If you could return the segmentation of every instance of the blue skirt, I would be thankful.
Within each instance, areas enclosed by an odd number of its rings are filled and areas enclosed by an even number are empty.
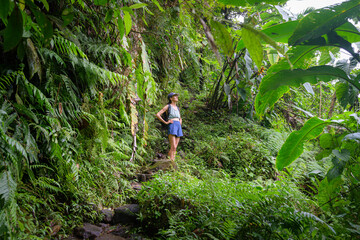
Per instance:
[[[169,124],[168,127],[168,134],[171,135],[175,135],[177,137],[182,137],[183,135],[181,126],[180,121],[173,121],[173,123]]]

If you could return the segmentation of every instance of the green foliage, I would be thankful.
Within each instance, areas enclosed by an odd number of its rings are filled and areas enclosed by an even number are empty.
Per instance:
[[[271,148],[267,141],[261,141],[260,138],[264,129],[252,122],[234,116],[230,116],[225,119],[225,123],[221,121],[221,117],[214,112],[212,116],[201,115],[196,118],[204,119],[211,117],[211,123],[200,121],[192,120],[192,124],[196,124],[196,128],[191,130],[191,133],[183,144],[189,148],[192,154],[189,157],[193,163],[200,162],[211,168],[222,168],[231,175],[241,179],[253,179],[261,177],[266,178],[270,178],[274,177],[273,161],[270,152]]]
[[[215,40],[216,42],[228,57],[232,57],[233,53],[233,47],[231,35],[230,35],[225,26],[220,23],[216,21],[211,21],[211,24],[212,30],[214,34]]]
[[[262,45],[261,45],[259,37],[256,34],[249,30],[244,28],[243,30],[242,28],[242,38],[246,47],[248,50],[250,54],[250,55],[256,64],[258,68],[261,68],[262,64],[263,56],[263,52]]]
[[[298,191],[294,183],[280,181],[276,182],[266,181],[243,182],[225,175],[220,172],[205,174],[199,179],[188,175],[179,173],[160,175],[145,186],[138,196],[139,202],[142,207],[140,216],[150,224],[150,228],[160,229],[159,235],[171,239],[193,239],[210,237],[214,239],[255,238],[265,238],[280,239],[297,235],[306,238],[313,236],[319,237],[334,234],[333,228],[315,215],[309,212],[311,201]]]
[[[318,11],[314,11],[307,15],[307,16],[300,20],[293,34],[289,39],[289,45],[297,45],[311,39],[315,39],[342,25],[346,23],[348,19],[352,17],[356,17],[360,9],[360,4],[358,0],[350,0],[341,4],[326,8],[321,9]]]
[[[276,160],[276,165],[277,169],[281,170],[285,167],[289,165],[300,156],[303,151],[303,143],[311,139],[315,138],[321,134],[325,126],[331,124],[331,122],[321,120],[315,117],[306,122],[301,130],[292,132],[280,150]]]
[[[237,6],[245,6],[252,5],[252,6],[260,3],[275,4],[273,5],[285,3],[287,1],[285,0],[269,0],[265,1],[251,0],[220,0],[218,1],[226,5]]]
[[[4,51],[8,51],[12,49],[18,45],[22,37],[23,31],[23,19],[22,14],[18,7],[16,6],[11,13],[10,17],[7,24],[6,28],[4,31]]]
[[[281,70],[272,74],[268,74],[267,76],[263,78],[259,88],[259,92],[256,98],[256,103],[255,107],[258,115],[263,115],[267,107],[272,107],[283,94],[289,90],[289,86],[299,87],[300,85],[308,82],[314,84],[315,84],[321,81],[326,82],[336,79],[340,78],[345,80],[351,84],[358,89],[360,88],[359,84],[355,81],[348,78],[345,72],[340,69],[329,66],[317,66],[304,70],[300,69],[288,70]]]
[[[359,74],[356,68],[358,56],[350,45],[359,41],[359,31],[346,19],[355,19],[359,1],[349,1],[337,6],[313,12],[297,21],[285,22],[271,4],[282,4],[286,1],[261,1],[180,2],[150,1],[145,3],[106,1],[41,1],[0,1],[0,26],[2,32],[0,71],[0,155],[3,160],[0,164],[0,239],[48,239],[54,226],[62,226],[56,238],[65,238],[72,228],[84,221],[96,222],[99,217],[92,206],[112,208],[135,198],[135,193],[129,185],[138,167],[159,152],[168,151],[168,144],[154,126],[153,114],[159,104],[158,97],[170,91],[179,92],[184,110],[184,128],[186,136],[181,142],[182,157],[178,158],[179,172],[158,176],[144,187],[138,198],[142,206],[142,218],[152,220],[161,237],[173,239],[208,238],[228,239],[287,238],[321,239],[339,233],[336,237],[353,237],[356,233],[360,195],[354,190],[359,183],[358,116],[347,114],[340,117],[344,122],[320,137],[321,153],[314,162],[315,151],[311,141],[303,148],[304,142],[317,136],[322,128],[311,120],[298,132],[292,133],[284,145],[293,150],[287,160],[301,156],[294,164],[280,160],[287,167],[287,173],[276,173],[274,158],[284,156],[281,146],[287,135],[285,123],[293,117],[300,122],[313,112],[332,112],[329,102],[318,98],[337,97],[342,107],[357,111],[358,106]],[[268,108],[272,113],[262,123],[267,126],[278,124],[282,132],[269,129],[251,121],[254,103],[258,115],[262,116]],[[338,61],[332,66],[313,66],[331,64],[340,47],[354,56],[349,62]],[[206,100],[213,109],[227,107],[245,118],[221,110],[213,111],[202,106]],[[240,14],[245,16],[245,24],[237,24],[232,17]],[[215,41],[225,55],[214,56]],[[330,83],[311,87],[310,83],[317,83],[324,79]],[[330,86],[332,79],[342,78],[334,88]],[[307,91],[290,89],[304,84]],[[223,8],[223,4],[233,6],[246,6],[246,10],[237,7]],[[343,110],[335,105],[334,114]],[[309,18],[318,19],[315,27]],[[319,203],[309,200],[300,190]],[[287,41],[298,47],[287,47]],[[234,54],[233,40],[238,45]],[[280,104],[272,108],[283,95]],[[261,82],[258,98],[254,100]],[[211,99],[205,99],[211,90]],[[225,64],[220,67],[216,59]]]

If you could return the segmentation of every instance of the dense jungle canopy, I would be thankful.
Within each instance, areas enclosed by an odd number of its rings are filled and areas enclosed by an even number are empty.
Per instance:
[[[140,210],[136,214],[137,224],[127,228],[128,239],[360,239],[360,133],[359,126],[360,54],[360,0],[350,0],[320,9],[308,9],[296,16],[285,9],[286,0],[59,0],[0,0],[0,239],[67,239],[76,227],[86,223],[98,224],[104,217],[104,209],[112,210],[126,204],[136,204]],[[166,131],[154,115],[166,105],[169,92],[179,93],[184,135],[180,142],[174,168],[159,170],[154,161],[163,158],[169,149]]]

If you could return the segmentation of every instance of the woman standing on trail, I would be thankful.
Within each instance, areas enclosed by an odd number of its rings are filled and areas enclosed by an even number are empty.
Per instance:
[[[174,161],[175,159],[176,149],[180,140],[180,136],[181,138],[183,136],[182,129],[181,124],[182,126],[182,120],[180,114],[179,108],[177,107],[178,99],[178,94],[176,93],[171,92],[168,96],[168,100],[169,100],[168,104],[156,114],[156,117],[163,123],[168,125],[168,136],[170,145],[170,149],[168,155],[170,159],[170,160]],[[160,116],[165,112],[167,112],[168,120],[166,121]]]

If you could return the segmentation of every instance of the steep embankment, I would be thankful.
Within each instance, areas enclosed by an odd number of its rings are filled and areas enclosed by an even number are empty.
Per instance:
[[[150,133],[148,149],[149,159],[138,171],[131,184],[138,193],[128,202],[136,205],[126,205],[115,209],[115,213],[103,210],[105,222],[114,226],[105,225],[108,233],[112,232],[125,238],[135,237],[125,231],[142,233],[136,237],[178,239],[206,238],[225,239],[253,239],[273,237],[291,238],[295,234],[308,239],[310,227],[316,227],[315,234],[327,234],[331,229],[315,215],[313,202],[301,189],[303,179],[297,177],[298,183],[292,177],[280,176],[274,168],[275,156],[288,134],[263,127],[249,120],[223,112],[216,112],[205,109],[200,105],[191,105],[182,111],[184,122],[184,137],[180,142],[174,170],[174,164],[166,160],[166,154],[168,150],[168,142],[165,131],[161,129],[161,125],[156,119],[150,123]],[[304,163],[300,169],[290,171],[293,176],[306,172]],[[311,152],[306,152],[299,162],[309,161]],[[103,230],[99,237],[104,237],[107,231]],[[133,226],[127,229],[124,225]]]

